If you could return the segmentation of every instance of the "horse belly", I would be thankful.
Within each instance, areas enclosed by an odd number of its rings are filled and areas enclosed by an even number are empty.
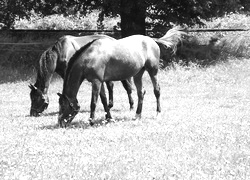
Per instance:
[[[123,80],[136,75],[142,68],[144,65],[142,61],[131,61],[131,59],[128,61],[123,60],[125,59],[114,59],[109,62],[107,68],[106,66],[104,77],[104,81],[116,81]]]

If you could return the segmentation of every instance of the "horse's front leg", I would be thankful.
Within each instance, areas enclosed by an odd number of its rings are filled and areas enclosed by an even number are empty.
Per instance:
[[[90,120],[89,118],[90,125],[94,125],[95,115],[95,111],[98,98],[99,94],[100,94],[102,102],[104,106],[105,112],[107,113],[106,116],[107,119],[111,119],[111,117],[107,103],[107,101],[105,93],[104,87],[101,81],[97,80],[94,80],[92,83],[92,93],[91,104],[90,109],[91,107]]]

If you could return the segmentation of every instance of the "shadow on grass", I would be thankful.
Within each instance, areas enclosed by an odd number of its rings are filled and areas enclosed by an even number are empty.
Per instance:
[[[56,124],[50,125],[46,125],[39,128],[42,130],[48,130],[63,129],[87,129],[87,128],[92,126],[88,125],[90,124],[82,121],[77,121],[79,122],[72,122],[68,127],[64,128],[59,127],[58,123]]]
[[[39,128],[42,130],[48,130],[63,129],[87,129],[93,127],[97,127],[102,126],[108,123],[104,123],[104,122],[101,118],[100,120],[96,120],[92,126],[88,123],[84,121],[74,121],[69,124],[71,125],[69,125],[65,128],[63,128],[59,127],[58,123],[56,124],[50,125],[46,125]]]
[[[40,115],[45,117],[58,115],[59,112],[57,111],[53,112],[45,113],[43,113]],[[79,113],[89,113],[89,111],[87,110],[80,110]]]
[[[58,114],[58,111],[54,112],[51,112],[42,114],[41,116],[45,116],[45,117],[49,116],[53,116]]]
[[[105,126],[112,123],[121,122],[131,121],[133,120],[129,117],[118,117],[114,119],[110,120],[112,121],[108,121],[103,117],[95,120],[93,125],[90,125],[89,122],[83,121],[74,121],[69,124],[65,129],[84,129],[93,128],[97,128],[101,126]],[[39,128],[42,130],[47,130],[64,129],[58,126],[60,125],[56,124],[52,124],[54,125],[46,125]]]

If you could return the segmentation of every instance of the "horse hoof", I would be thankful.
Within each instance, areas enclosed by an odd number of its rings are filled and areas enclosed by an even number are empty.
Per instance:
[[[105,114],[105,118],[106,120],[111,119],[112,119],[110,112],[109,112]]]
[[[141,118],[141,114],[136,114],[134,118],[132,119],[135,120],[140,120]]]
[[[113,103],[109,103],[108,107],[110,110],[113,106]]]
[[[94,124],[93,119],[91,118],[89,118],[89,122],[90,126],[93,126]]]
[[[67,126],[67,124],[63,122],[59,122],[61,123],[58,123],[58,127],[61,128],[66,128]]]
[[[108,123],[112,123],[116,121],[112,118],[107,118],[105,121]]]
[[[157,120],[161,120],[162,118],[162,117],[161,113],[157,112],[156,117]]]

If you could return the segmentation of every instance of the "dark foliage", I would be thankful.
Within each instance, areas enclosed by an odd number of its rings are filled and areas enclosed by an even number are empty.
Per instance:
[[[208,19],[212,17],[221,16],[229,12],[248,12],[250,9],[250,4],[248,0],[241,0],[237,1],[233,0],[228,1],[226,0],[210,0],[206,1],[202,0],[161,0],[105,0],[43,0],[31,0],[27,1],[17,0],[0,0],[0,23],[4,24],[7,29],[12,28],[15,18],[24,17],[29,17],[31,10],[44,15],[58,14],[69,15],[73,15],[77,13],[84,14],[94,9],[99,9],[101,12],[99,21],[100,27],[104,15],[109,16],[113,16],[119,14],[126,14],[137,11],[143,14],[140,17],[145,19],[147,17],[153,20],[147,27],[165,28],[171,26],[171,23],[193,25],[198,23],[202,25],[201,19]],[[146,26],[141,23],[141,26]]]

